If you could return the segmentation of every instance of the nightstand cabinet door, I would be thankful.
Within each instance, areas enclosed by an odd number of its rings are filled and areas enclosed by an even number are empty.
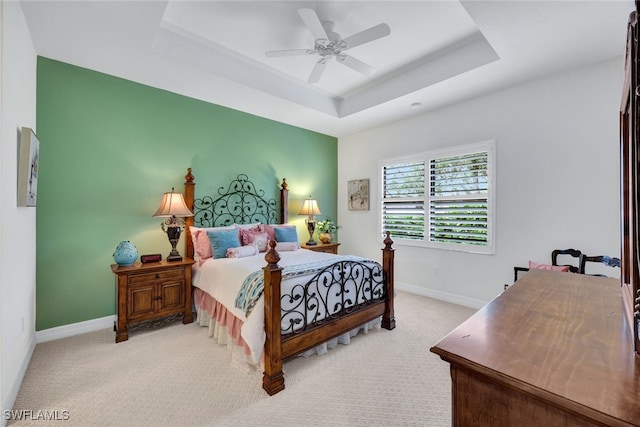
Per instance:
[[[174,312],[182,310],[184,307],[184,286],[182,281],[174,282],[167,282],[158,284],[158,296],[159,296],[157,309],[158,313],[168,312],[166,311]]]
[[[147,318],[154,315],[155,311],[155,291],[156,287],[152,282],[147,284],[141,284],[127,287],[127,318],[129,322],[133,322]]]

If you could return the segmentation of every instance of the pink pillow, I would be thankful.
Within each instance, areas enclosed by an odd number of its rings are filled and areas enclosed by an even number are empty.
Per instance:
[[[275,235],[274,226],[272,225],[263,225],[264,231],[268,234],[269,240],[275,240]]]
[[[212,251],[211,244],[206,233],[205,229],[192,229],[191,231],[194,241],[194,251],[198,258],[203,260],[212,257]]]
[[[240,241],[242,246],[247,246],[249,245],[256,246],[259,252],[265,252],[268,248],[268,242],[269,238],[267,233],[256,228],[257,229],[240,229]]]
[[[570,270],[570,266],[556,266],[529,261],[529,269],[537,269],[553,271],[565,272],[569,272]]]
[[[299,249],[299,246],[297,242],[277,242],[275,249],[275,250],[279,252],[290,251],[295,251]]]
[[[295,226],[288,224],[272,224],[270,225],[262,225],[261,228],[268,234],[269,240],[276,240],[275,233],[275,228],[295,228]]]

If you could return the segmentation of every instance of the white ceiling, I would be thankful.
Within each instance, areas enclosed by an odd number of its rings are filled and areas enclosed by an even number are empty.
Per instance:
[[[21,0],[22,5],[37,53],[43,56],[338,137],[448,105],[563,70],[611,59],[624,53],[628,13],[634,8],[631,0],[573,1],[456,1],[182,1],[91,1]],[[377,69],[370,77],[332,60],[317,84],[306,83],[318,57],[314,55],[278,57],[266,57],[264,51],[313,48],[314,38],[297,11],[302,8],[313,8],[321,21],[333,21],[335,31],[344,38],[381,23],[389,24],[390,35],[350,49],[347,53]]]

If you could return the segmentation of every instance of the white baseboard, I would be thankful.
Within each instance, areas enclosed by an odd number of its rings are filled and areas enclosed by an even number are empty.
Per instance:
[[[36,332],[36,342],[41,343],[91,332],[114,327],[115,315],[105,317],[52,328]]]
[[[7,391],[5,399],[2,403],[2,415],[0,418],[0,426],[5,427],[8,421],[4,416],[4,410],[9,410],[13,408],[16,399],[33,354],[36,344],[36,340],[33,334],[28,346],[27,351],[23,360],[19,371],[15,378]]]
[[[36,343],[42,343],[55,340],[113,327],[115,319],[115,315],[105,317],[48,329],[35,332]],[[488,302],[421,287],[406,283],[396,282],[394,286],[399,290],[464,306],[478,309],[484,306]]]
[[[458,295],[412,285],[407,283],[396,282],[395,287],[400,290],[443,301],[472,308],[479,309],[486,305],[487,301],[478,300]]]

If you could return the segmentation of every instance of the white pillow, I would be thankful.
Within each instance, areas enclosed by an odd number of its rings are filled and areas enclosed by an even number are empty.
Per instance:
[[[226,254],[226,258],[241,258],[258,254],[258,248],[253,245],[246,245],[248,246],[243,246],[231,248],[227,249]]]

